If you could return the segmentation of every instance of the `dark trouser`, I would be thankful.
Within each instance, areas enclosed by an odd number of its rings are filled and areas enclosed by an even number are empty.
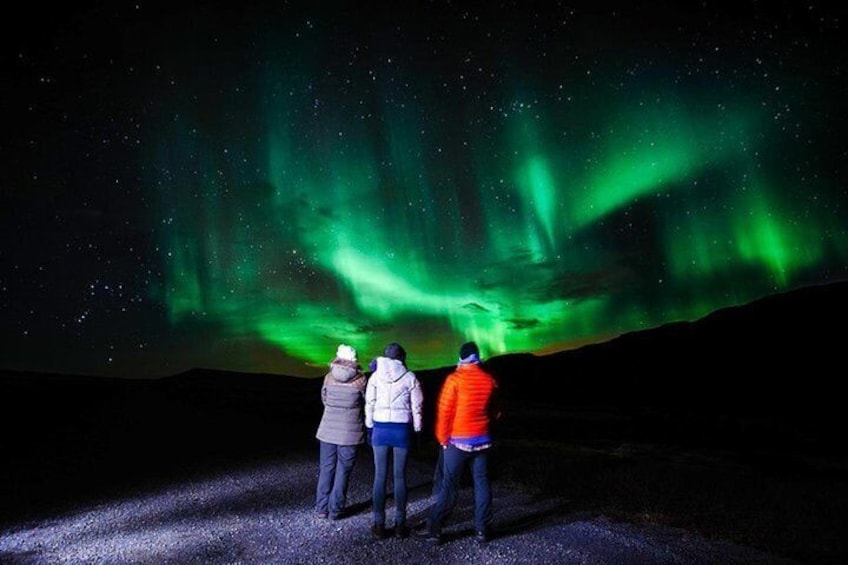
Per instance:
[[[408,448],[404,448],[388,446],[373,446],[375,469],[373,492],[373,519],[375,524],[385,525],[385,514],[386,486],[388,475],[388,464],[389,454],[391,451],[393,463],[393,478],[395,509],[394,524],[396,528],[406,524],[407,496],[406,471]]]
[[[444,455],[444,450],[439,445],[439,453],[437,462],[434,470],[432,491],[431,495],[433,499],[437,501],[440,495],[444,478],[443,477]]]
[[[350,474],[353,468],[357,452],[357,445],[344,446],[327,443],[320,441],[320,452],[319,476],[316,494],[316,511],[321,512],[326,512],[332,515],[337,515],[343,511],[345,507]]]
[[[472,452],[467,452],[450,445],[444,450],[442,465],[442,479],[436,502],[432,509],[427,522],[427,527],[432,533],[439,534],[441,530],[442,525],[457,503],[460,481],[465,464],[469,464],[473,481],[474,499],[475,506],[474,515],[475,531],[489,535],[492,521],[491,498],[491,491],[487,473],[488,459],[488,449]]]

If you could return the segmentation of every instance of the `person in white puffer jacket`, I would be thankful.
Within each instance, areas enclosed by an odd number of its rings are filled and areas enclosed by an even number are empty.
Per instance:
[[[406,464],[413,433],[422,431],[422,419],[423,393],[416,375],[405,366],[406,353],[398,343],[392,343],[385,349],[384,356],[376,358],[376,368],[367,383],[365,399],[365,424],[369,434],[374,456],[375,470],[373,490],[373,517],[372,534],[377,538],[386,537],[385,503],[389,453],[392,457],[395,510],[394,519],[394,533],[396,537],[406,537],[409,531],[406,522],[407,496],[406,475]]]

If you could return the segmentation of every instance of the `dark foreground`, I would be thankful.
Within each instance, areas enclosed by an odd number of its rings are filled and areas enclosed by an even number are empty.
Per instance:
[[[316,450],[313,435],[319,417],[318,382],[284,377],[198,372],[160,381],[136,382],[44,376],[50,383],[40,382],[31,375],[5,375],[2,450],[5,462],[0,475],[0,563],[186,563],[375,562],[460,561],[517,563],[844,563],[848,557],[844,537],[848,492],[844,462],[807,441],[787,440],[786,432],[766,422],[727,418],[720,427],[667,410],[610,406],[551,406],[549,402],[511,401],[508,418],[498,428],[499,443],[491,455],[498,535],[488,546],[478,547],[470,535],[470,492],[467,487],[444,546],[433,549],[414,539],[373,541],[369,538],[370,452],[363,448],[350,491],[354,514],[341,522],[318,521],[312,510]],[[411,457],[411,514],[420,518],[427,507],[435,446],[426,440]],[[438,385],[439,374],[422,374],[428,389]]]

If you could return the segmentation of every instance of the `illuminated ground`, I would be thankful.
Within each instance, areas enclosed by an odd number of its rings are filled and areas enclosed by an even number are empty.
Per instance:
[[[756,563],[790,563],[738,545],[705,539],[680,529],[612,522],[605,517],[572,514],[565,501],[537,499],[497,484],[495,490],[495,521],[500,533],[487,546],[479,547],[470,535],[471,520],[470,494],[464,491],[452,525],[446,529],[446,544],[434,548],[414,539],[373,541],[370,536],[369,490],[371,464],[361,457],[353,475],[350,502],[357,513],[337,522],[316,519],[312,506],[316,461],[307,454],[165,486],[160,489],[84,505],[72,511],[21,523],[0,533],[0,560],[4,563],[35,564],[130,563],[231,563],[254,564],[308,562],[340,563],[427,562],[561,563],[565,564],[638,563],[646,564],[695,563],[751,564]],[[410,470],[410,517],[418,519],[429,504],[429,468],[415,462]]]

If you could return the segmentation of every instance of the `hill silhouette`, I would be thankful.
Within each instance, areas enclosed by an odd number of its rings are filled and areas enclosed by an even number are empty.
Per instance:
[[[512,375],[520,373],[527,378],[546,380],[550,386],[566,388],[582,402],[648,403],[652,405],[675,404],[683,400],[696,405],[761,409],[775,399],[796,402],[802,397],[821,400],[843,341],[842,328],[848,308],[848,281],[834,284],[804,288],[768,297],[743,305],[718,310],[697,321],[671,323],[652,329],[628,333],[606,342],[540,357],[528,355],[505,355],[490,362],[498,371]],[[517,385],[511,393],[533,396],[532,388]]]

